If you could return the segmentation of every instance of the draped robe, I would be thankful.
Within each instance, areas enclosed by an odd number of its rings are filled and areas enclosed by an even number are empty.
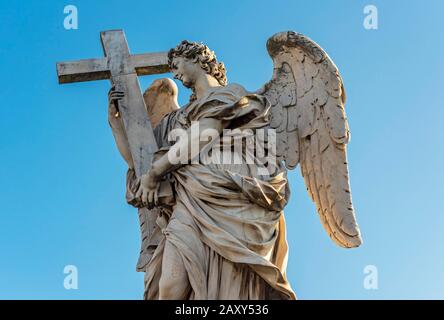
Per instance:
[[[295,299],[295,295],[286,278],[286,270],[288,250],[283,209],[289,199],[289,188],[285,169],[279,164],[273,175],[265,175],[258,171],[258,163],[247,163],[246,149],[226,148],[227,139],[242,138],[269,126],[270,106],[265,97],[249,93],[239,85],[231,84],[213,89],[204,97],[189,103],[184,107],[165,116],[155,129],[156,139],[160,147],[159,154],[167,151],[174,143],[167,137],[173,129],[188,129],[193,121],[210,118],[228,121],[230,130],[238,127],[238,131],[232,130],[231,137],[223,137],[212,144],[212,150],[221,150],[222,157],[239,157],[244,160],[239,163],[208,161],[211,153],[203,154],[199,161],[180,166],[172,171],[169,178],[175,191],[175,203],[171,210],[160,210],[154,237],[151,242],[152,254],[145,267],[145,299],[158,299],[160,278],[162,271],[162,258],[165,241],[169,241],[181,256],[191,288],[189,299]],[[134,206],[138,180],[130,169],[127,176],[127,201]],[[218,148],[223,142],[225,148]]]

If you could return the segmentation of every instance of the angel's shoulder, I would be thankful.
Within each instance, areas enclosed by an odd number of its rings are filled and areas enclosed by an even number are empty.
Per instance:
[[[235,83],[230,83],[225,86],[217,87],[213,90],[212,94],[213,98],[215,96],[222,95],[236,97],[241,97],[249,93],[244,89],[244,87],[239,84]]]

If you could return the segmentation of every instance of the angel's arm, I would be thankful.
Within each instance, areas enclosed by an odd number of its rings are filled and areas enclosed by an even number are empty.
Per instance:
[[[112,130],[112,133],[115,139],[116,145],[121,155],[127,163],[129,168],[133,170],[134,166],[133,161],[127,137],[124,129],[123,124],[118,112],[116,105],[117,101],[123,97],[123,92],[116,91],[112,87],[109,93],[108,120],[110,126]]]
[[[183,162],[190,163],[191,159],[195,157],[193,153],[194,149],[198,146],[198,153],[214,140],[206,139],[203,135],[207,136],[209,130],[211,130],[219,136],[228,123],[227,121],[220,120],[212,118],[204,118],[194,124],[194,126],[187,129],[185,134],[171,147],[167,153],[166,153],[153,163],[150,172],[154,179],[159,180],[166,174],[171,171],[178,168]],[[177,152],[185,149],[186,155],[186,161],[179,161],[182,163],[171,162],[170,159],[178,159]],[[192,130],[197,130],[197,125],[200,135],[192,134]]]

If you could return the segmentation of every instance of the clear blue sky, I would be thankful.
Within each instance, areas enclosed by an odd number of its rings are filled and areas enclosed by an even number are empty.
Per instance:
[[[292,199],[286,210],[289,247],[288,276],[296,293],[303,299],[329,299],[444,298],[444,256],[443,173],[444,153],[442,128],[444,92],[444,78],[442,21],[443,1],[368,0],[275,1],[273,5],[268,1],[109,1],[1,1],[0,6],[0,71],[1,112],[0,120],[0,298],[110,299],[140,299],[143,291],[143,276],[134,270],[139,250],[139,230],[136,211],[124,202],[126,168],[115,147],[107,121],[107,80],[58,86],[55,67],[57,61],[102,57],[99,31],[118,28],[124,28],[132,53],[167,50],[183,39],[202,41],[209,45],[226,64],[229,80],[243,85],[252,90],[260,87],[271,75],[272,65],[265,48],[266,39],[277,31],[292,30],[304,33],[316,41],[330,54],[342,73],[348,96],[346,108],[352,132],[349,157],[353,197],[365,243],[360,249],[347,250],[336,247],[327,237],[307,196],[298,170],[291,174]],[[363,29],[363,7],[373,3],[379,10],[379,29],[371,31]],[[69,4],[75,4],[79,11],[79,29],[67,31],[63,27],[63,7]],[[79,290],[65,290],[63,268],[70,264],[76,265],[79,271]],[[365,265],[375,265],[379,272],[379,290],[368,291],[363,286]],[[184,103],[189,93],[181,87],[180,100]],[[141,78],[143,87],[148,86],[153,77]]]

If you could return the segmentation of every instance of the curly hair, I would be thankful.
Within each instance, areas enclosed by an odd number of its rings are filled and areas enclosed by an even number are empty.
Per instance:
[[[220,85],[225,86],[227,85],[226,70],[223,62],[219,62],[217,61],[215,53],[212,51],[205,45],[203,43],[191,42],[184,40],[179,45],[174,48],[169,50],[168,55],[168,62],[170,69],[172,66],[172,62],[175,57],[183,57],[191,60],[196,63],[198,63],[204,71],[208,74],[212,76],[218,81]]]

